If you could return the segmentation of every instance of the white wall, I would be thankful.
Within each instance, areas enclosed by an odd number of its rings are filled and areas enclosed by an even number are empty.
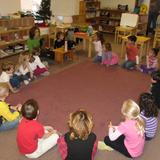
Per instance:
[[[79,13],[79,0],[51,0],[51,8],[53,12],[54,15],[58,15],[69,16],[74,15]]]
[[[13,13],[18,11],[21,10],[20,0],[0,0],[0,14],[3,15],[7,15],[9,13]]]
[[[117,8],[118,3],[119,4],[126,5],[127,4],[129,8],[129,10],[133,11],[133,10],[135,6],[135,0],[100,0],[101,2],[101,8],[105,7],[116,8]]]

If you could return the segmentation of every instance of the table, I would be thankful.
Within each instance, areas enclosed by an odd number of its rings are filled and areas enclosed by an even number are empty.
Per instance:
[[[134,35],[136,35],[136,32],[137,28],[135,27],[119,26],[117,28],[116,26],[115,35],[115,43],[118,43],[119,41],[119,37],[121,40],[123,36]]]
[[[152,39],[150,37],[140,36],[136,36],[137,38],[136,45],[139,46],[140,46],[139,58],[141,61],[142,56],[144,56],[144,52],[146,56],[149,52],[150,40]],[[123,38],[122,36],[122,42],[121,57],[123,58],[125,54],[124,55],[124,50],[125,44],[128,40],[128,36],[124,36]]]
[[[53,50],[55,53],[55,60],[58,64],[59,63],[63,64],[64,60],[64,55],[65,55],[73,60],[73,52],[71,50],[65,51],[65,49],[63,48],[58,48]]]
[[[92,50],[92,44],[93,40],[96,35],[97,31],[94,31],[92,35],[90,37],[87,33],[81,32],[76,32],[74,35],[74,40],[75,42],[77,37],[78,38],[83,39],[83,48],[85,51],[86,45],[86,41],[87,39],[89,43],[88,44],[88,56],[90,59]]]

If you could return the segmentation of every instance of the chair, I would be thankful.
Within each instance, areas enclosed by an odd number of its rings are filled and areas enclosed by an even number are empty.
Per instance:
[[[126,13],[122,13],[120,24],[120,26],[116,27],[115,34],[115,42],[118,43],[122,41],[122,37],[134,34],[135,36],[136,34],[136,33],[138,21],[139,16],[136,14]]]
[[[160,44],[160,28],[156,28],[155,33],[153,44],[154,49],[156,47],[159,42]]]

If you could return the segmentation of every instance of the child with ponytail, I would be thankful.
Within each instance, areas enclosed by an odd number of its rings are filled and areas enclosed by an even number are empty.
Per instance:
[[[145,141],[144,130],[144,122],[142,118],[140,116],[140,109],[138,105],[132,100],[129,99],[129,100],[124,101],[123,106],[122,104],[121,112],[125,119],[124,122],[121,122],[120,125],[114,127],[110,121],[109,128],[109,136],[106,136],[104,139],[105,144],[109,146],[126,156],[130,158],[132,158],[140,156],[143,152],[144,145]]]

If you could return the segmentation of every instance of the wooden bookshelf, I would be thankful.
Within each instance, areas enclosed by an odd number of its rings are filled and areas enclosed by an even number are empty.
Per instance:
[[[32,17],[22,17],[24,18],[12,19],[0,19],[0,49],[3,50],[4,50],[9,47],[13,47],[13,48],[17,45],[25,45],[29,35],[29,31],[32,26],[34,26],[34,18]],[[14,54],[18,54],[15,51],[15,49],[12,51],[16,53],[13,53],[7,52],[7,55],[3,56],[3,55],[0,55],[0,59],[5,57],[13,56]],[[26,47],[22,47],[24,48]],[[0,53],[2,54],[2,52]]]
[[[109,33],[113,33],[115,32],[115,28],[120,25],[120,22],[122,13],[123,13],[125,12],[117,9],[102,8],[104,9],[100,9],[99,25],[99,31]]]
[[[85,1],[80,1],[79,10],[79,15],[84,15],[85,17],[86,22],[91,24],[94,28],[97,28],[98,26],[99,21],[100,9],[100,5],[101,5],[100,1],[90,0],[83,0]]]

